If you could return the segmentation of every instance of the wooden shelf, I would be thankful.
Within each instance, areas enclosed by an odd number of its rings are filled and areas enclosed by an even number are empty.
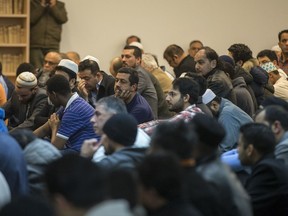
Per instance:
[[[10,5],[15,8],[5,8],[1,8],[4,13],[0,14],[0,27],[2,27],[0,38],[0,61],[2,62],[3,74],[7,76],[11,80],[15,79],[16,73],[16,69],[21,63],[25,62],[29,62],[30,30],[30,0],[23,0],[19,3],[19,0],[4,0],[9,2],[6,4],[1,3],[2,7],[4,5],[7,7]],[[19,4],[19,8],[18,9],[17,4]],[[24,12],[22,13],[17,13],[18,12]],[[16,13],[11,13],[15,11]]]
[[[0,18],[18,18],[16,19],[21,18],[26,18],[29,16],[26,14],[0,14]]]
[[[0,43],[0,48],[3,47],[9,47],[7,48],[12,47],[27,47],[27,44],[25,43],[26,44],[22,43],[18,44],[14,44],[10,43],[12,44],[8,43],[4,44]]]

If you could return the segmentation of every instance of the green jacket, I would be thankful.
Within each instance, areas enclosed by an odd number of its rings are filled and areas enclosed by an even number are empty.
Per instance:
[[[62,25],[68,21],[67,13],[63,2],[57,1],[56,5],[51,8],[49,7],[44,7],[40,4],[40,0],[31,0],[30,4],[31,6],[30,11],[30,47],[35,48],[46,48],[59,50],[59,46],[61,39]]]

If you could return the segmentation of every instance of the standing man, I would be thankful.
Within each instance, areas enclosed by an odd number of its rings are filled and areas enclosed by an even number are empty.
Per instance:
[[[184,50],[179,46],[175,44],[171,44],[173,45],[169,45],[164,52],[163,56],[171,67],[174,68],[174,71],[176,78],[180,77],[180,75],[184,72],[195,72],[195,63],[193,58],[189,55],[185,54]]]
[[[31,24],[30,32],[30,61],[34,66],[38,68],[42,66],[43,60],[47,52],[51,51],[55,51],[59,52],[59,47],[61,39],[62,25],[68,21],[67,13],[65,7],[64,3],[57,0],[31,0],[31,5],[30,12],[31,10],[30,19],[30,26]]]
[[[282,51],[281,58],[280,56],[279,62],[279,66],[288,76],[288,29],[279,32],[278,37],[279,41],[278,44]]]

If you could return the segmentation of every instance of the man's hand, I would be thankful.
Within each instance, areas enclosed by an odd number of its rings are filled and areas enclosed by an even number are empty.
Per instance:
[[[50,5],[48,6],[52,7],[56,5],[57,1],[58,0],[50,0]]]
[[[86,101],[88,101],[88,92],[86,88],[85,87],[85,81],[84,80],[80,80],[80,82],[78,84],[78,88],[79,92]]]
[[[131,92],[127,90],[122,90],[124,91],[120,90],[116,90],[115,93],[115,97],[117,97],[121,99],[125,102],[128,100],[131,94]]]
[[[48,121],[50,127],[53,132],[54,129],[54,131],[56,130],[57,132],[60,122],[60,120],[57,114],[55,113],[53,113],[50,117]]]
[[[101,144],[101,142],[94,138],[86,140],[85,140],[81,147],[80,155],[83,157],[88,158],[92,158],[93,155],[97,150],[100,146]]]

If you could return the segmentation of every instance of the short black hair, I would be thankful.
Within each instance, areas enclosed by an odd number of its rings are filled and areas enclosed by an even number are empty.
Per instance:
[[[24,72],[28,72],[26,71],[33,73],[34,75],[35,71],[35,67],[31,64],[26,62],[21,63],[17,68],[16,71],[16,78],[20,73]]]
[[[266,125],[259,123],[247,123],[249,124],[242,125],[240,128],[240,132],[242,135],[242,139],[244,143],[244,149],[246,149],[250,143],[251,144],[252,144],[257,151],[261,154],[264,155],[269,154],[274,152],[275,146],[276,144],[275,137],[271,129]]]
[[[142,52],[141,49],[135,46],[130,45],[126,45],[124,48],[124,50],[127,49],[125,50],[133,49],[133,54],[135,57],[136,58],[140,58],[141,60],[142,56]]]
[[[129,78],[130,86],[134,85],[135,84],[139,85],[138,84],[139,80],[138,73],[135,69],[128,67],[124,67],[120,68],[117,72],[118,73],[125,73],[130,75]]]
[[[281,124],[282,128],[286,131],[288,131],[288,111],[283,108],[283,107],[276,105],[271,105],[264,108],[265,112],[265,120],[269,122],[269,124],[273,124],[275,121],[279,121]]]
[[[96,73],[100,71],[100,68],[97,62],[93,60],[88,59],[84,59],[86,60],[81,61],[78,66],[79,70],[79,72],[81,72],[85,70],[91,70],[91,74],[96,75]]]
[[[261,104],[261,106],[265,108],[266,107],[270,105],[277,105],[283,107],[287,112],[288,110],[288,102],[281,98],[273,96],[268,96],[270,97],[266,97],[264,101]]]
[[[205,52],[206,58],[210,61],[215,60],[216,62],[216,68],[218,69],[222,69],[222,63],[219,59],[219,56],[215,50],[207,46],[202,47],[200,50],[204,50]]]
[[[150,144],[152,148],[155,147],[155,148],[174,153],[181,159],[187,159],[191,158],[193,153],[194,147],[198,140],[197,136],[191,126],[183,121],[179,121],[177,122],[168,122],[160,123],[156,128],[152,135]]]
[[[253,58],[252,52],[250,48],[247,45],[239,43],[238,44],[234,44],[229,47],[228,49],[231,53],[235,62],[241,61],[240,60],[244,62],[248,61],[248,60]]]
[[[221,142],[224,138],[226,134],[224,127],[214,118],[202,113],[197,113],[190,122],[194,128],[195,131],[201,144],[212,148],[216,150]]]
[[[189,77],[198,83],[199,87],[199,95],[202,96],[205,92],[207,89],[207,81],[204,77],[204,76],[198,73],[192,72],[187,72],[185,75],[185,77]]]
[[[140,183],[147,189],[153,189],[157,191],[158,195],[169,201],[176,199],[181,197],[182,187],[181,167],[179,161],[175,155],[170,154],[162,152],[154,153],[146,156],[142,162],[138,167],[138,171]]]
[[[135,35],[130,35],[132,36],[127,37],[126,41],[126,45],[130,45],[128,44],[128,40],[132,38],[136,38],[137,42],[141,43],[141,41],[140,37],[139,37]]]
[[[261,51],[257,54],[257,58],[265,57],[265,56],[269,58],[271,62],[275,60],[276,60],[277,64],[278,62],[278,58],[276,53],[274,52],[276,51],[266,49]]]
[[[187,93],[190,97],[189,98],[189,103],[192,104],[196,104],[198,100],[199,94],[199,86],[197,82],[192,79],[188,77],[182,77],[180,78],[176,78],[172,83],[172,85],[174,89],[178,89],[181,94],[182,97],[186,95]]]
[[[45,178],[49,194],[52,198],[53,195],[60,194],[67,200],[75,206],[79,208],[90,208],[95,205],[103,201],[105,196],[105,192],[104,185],[105,174],[103,170],[89,159],[78,156],[79,155],[70,154],[69,155],[65,155],[61,158],[54,161],[48,165],[45,174]]]
[[[48,79],[47,83],[47,91],[50,93],[54,92],[65,96],[72,92],[71,91],[70,87],[69,82],[64,76],[60,75],[55,75]]]
[[[288,29],[287,29],[280,31],[278,34],[278,38],[279,42],[280,42],[282,34],[284,33],[288,33]]]
[[[171,44],[173,45],[169,45],[165,50],[163,56],[166,60],[167,57],[171,57],[170,58],[174,56],[174,55],[181,56],[184,54],[184,50],[179,46],[175,44]]]

